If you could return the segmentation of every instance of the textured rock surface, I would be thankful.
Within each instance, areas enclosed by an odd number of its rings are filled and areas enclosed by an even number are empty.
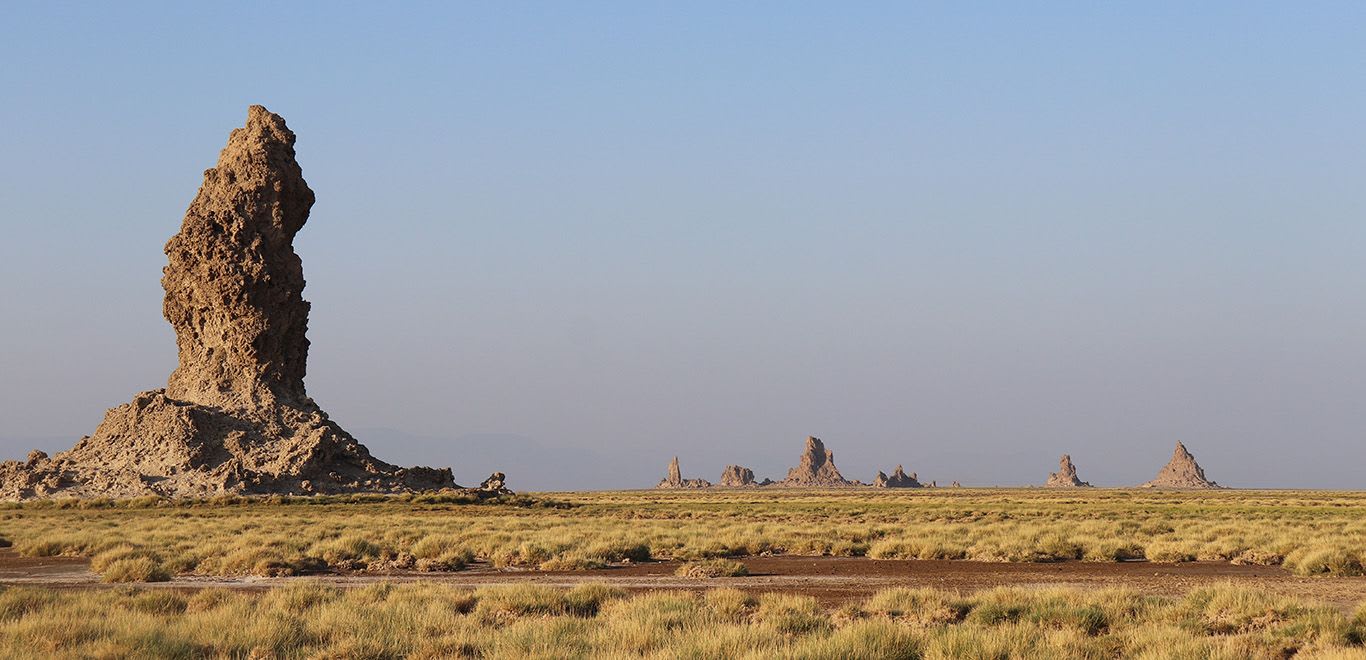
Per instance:
[[[202,185],[186,214],[180,230],[164,247],[169,261],[163,272],[164,315],[176,332],[180,363],[169,379],[165,394],[175,400],[228,409],[256,408],[273,404],[306,405],[304,383],[308,346],[306,335],[309,305],[302,297],[304,282],[301,260],[293,248],[293,238],[306,222],[315,199],[294,156],[295,137],[282,119],[260,106],[251,106],[246,127],[233,130],[216,166],[205,172]]]
[[[245,127],[233,130],[216,166],[204,173],[204,182],[187,212],[180,231],[165,245],[168,263],[163,272],[164,314],[176,333],[180,360],[165,389],[140,393],[132,402],[110,410],[93,435],[81,439],[73,449],[49,458],[36,451],[27,463],[0,463],[0,498],[15,499],[55,496],[204,496],[223,493],[284,493],[407,492],[456,487],[449,469],[399,468],[372,457],[368,450],[329,418],[306,394],[304,383],[308,346],[306,334],[309,305],[301,296],[304,285],[301,262],[291,243],[307,219],[314,199],[294,155],[295,137],[282,118],[259,106],[251,106]]]
[[[703,479],[684,479],[682,476],[678,458],[675,456],[671,461],[669,465],[667,477],[656,486],[657,489],[694,489],[711,487],[711,483]]]
[[[1162,468],[1154,479],[1141,486],[1147,488],[1165,488],[1198,489],[1220,488],[1218,484],[1206,478],[1204,471],[1192,455],[1180,441],[1176,445],[1172,458],[1168,464]]]
[[[751,469],[735,465],[727,465],[724,469],[720,478],[719,485],[726,487],[740,487],[751,486],[756,484],[754,473]]]
[[[511,492],[505,485],[506,478],[504,473],[500,472],[494,472],[480,484],[479,490],[501,494],[510,494]]]
[[[723,487],[750,487],[771,485],[772,481],[767,478],[761,481],[756,481],[755,476],[752,470],[745,467],[734,465],[727,465],[722,474],[720,480],[719,485]]]
[[[1060,460],[1059,471],[1050,474],[1044,486],[1052,488],[1083,487],[1090,487],[1089,483],[1081,481],[1077,475],[1077,471],[1069,455],[1063,454]]]
[[[907,475],[900,464],[895,469],[890,477],[879,470],[872,486],[883,488],[919,488],[923,485],[918,481],[916,473]]]
[[[776,484],[791,487],[826,487],[849,486],[853,484],[843,478],[833,461],[833,452],[826,450],[821,439],[809,436],[798,466],[790,469],[786,478]]]

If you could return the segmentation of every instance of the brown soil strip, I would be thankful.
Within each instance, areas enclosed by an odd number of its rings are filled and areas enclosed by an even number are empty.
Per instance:
[[[742,558],[751,575],[739,578],[689,579],[674,576],[678,562],[654,562],[583,571],[500,570],[478,565],[466,571],[451,573],[356,573],[274,578],[249,577],[237,578],[181,576],[172,581],[147,587],[194,589],[211,587],[256,590],[307,581],[346,587],[383,583],[431,583],[470,587],[530,583],[564,588],[587,582],[604,582],[632,590],[698,590],[716,587],[734,587],[754,592],[779,592],[809,595],[830,606],[863,599],[882,589],[927,587],[964,593],[1004,586],[1032,588],[1060,587],[1086,589],[1122,587],[1153,595],[1180,596],[1197,587],[1228,583],[1330,603],[1347,610],[1366,600],[1366,577],[1298,577],[1278,567],[1234,565],[1220,562],[1199,562],[1178,564],[1061,562],[1043,564],[782,556]],[[81,558],[25,558],[7,550],[0,552],[0,584],[73,588],[105,587]]]
[[[89,560],[85,558],[71,557],[23,557],[11,550],[0,550],[0,584],[11,585],[43,585],[73,583],[98,582],[99,578],[89,570]]]

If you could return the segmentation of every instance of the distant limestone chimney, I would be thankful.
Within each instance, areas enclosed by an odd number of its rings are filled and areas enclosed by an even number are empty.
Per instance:
[[[1055,488],[1089,487],[1089,483],[1081,481],[1077,475],[1077,471],[1071,460],[1069,455],[1063,454],[1060,460],[1059,471],[1055,473],[1050,473],[1047,481],[1044,487]]]
[[[734,465],[727,465],[722,474],[719,485],[723,487],[745,487],[758,485],[755,480],[755,476],[752,470],[745,467]]]
[[[668,470],[668,476],[655,487],[658,489],[693,489],[710,487],[711,483],[702,479],[683,479],[681,473],[678,456],[675,456],[670,462]]]
[[[1140,486],[1146,488],[1201,489],[1221,488],[1218,484],[1206,478],[1203,468],[1196,462],[1195,458],[1181,442],[1177,442],[1173,455],[1168,464],[1162,468],[1154,479]]]
[[[139,393],[131,402],[109,410],[95,432],[51,459],[0,463],[0,500],[64,497],[208,497],[223,494],[271,494],[408,493],[456,488],[450,469],[401,468],[374,458],[366,447],[329,418],[305,391],[310,304],[302,296],[305,284],[301,259],[294,248],[295,237],[308,220],[315,198],[296,159],[296,137],[283,118],[258,105],[249,106],[245,125],[231,131],[214,167],[203,171],[203,180],[177,231],[164,246],[168,264],[161,270],[162,314],[174,330],[179,360],[164,389]]]
[[[833,461],[833,452],[826,450],[821,440],[813,436],[809,436],[798,466],[790,469],[786,479],[777,483],[790,487],[842,487],[851,485],[839,472]]]
[[[890,477],[879,471],[872,485],[875,487],[888,488],[920,488],[924,486],[918,482],[915,474],[907,475],[904,471],[903,466],[898,465],[895,469]]]

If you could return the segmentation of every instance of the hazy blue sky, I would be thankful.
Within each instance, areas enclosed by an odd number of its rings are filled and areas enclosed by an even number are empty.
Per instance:
[[[63,450],[138,391],[163,386],[176,358],[172,332],[161,317],[163,246],[247,104],[261,103],[287,118],[318,204],[298,241],[312,303],[309,393],[383,458],[451,466],[463,484],[502,468],[515,489],[651,486],[678,453],[686,475],[715,479],[728,461],[780,478],[810,433],[824,437],[846,477],[866,480],[898,463],[944,484],[1036,484],[1070,451],[1085,480],[1112,486],[1148,480],[1183,439],[1213,478],[1231,485],[1366,487],[1366,3],[1304,3],[519,3],[381,3],[5,3],[0,25],[0,454]]]

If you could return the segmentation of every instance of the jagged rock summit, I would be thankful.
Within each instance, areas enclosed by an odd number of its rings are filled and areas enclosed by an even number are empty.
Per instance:
[[[0,465],[0,499],[19,499],[59,496],[205,496],[217,494],[408,492],[456,487],[450,469],[399,468],[372,457],[367,449],[328,417],[305,392],[309,303],[301,297],[306,282],[292,240],[305,223],[315,199],[295,158],[295,136],[283,119],[260,106],[250,106],[246,126],[232,131],[215,167],[205,171],[202,185],[186,213],[180,231],[164,246],[169,261],[163,272],[164,315],[176,333],[179,361],[165,388],[138,394],[132,402],[110,410],[93,435],[81,439],[72,449],[49,458],[36,451],[25,464],[12,460]]]
[[[849,486],[853,484],[842,477],[833,460],[833,452],[826,450],[821,440],[813,436],[809,436],[798,466],[790,469],[786,478],[776,484],[791,487],[820,487]]]
[[[757,485],[754,473],[751,469],[736,465],[727,465],[723,471],[720,480],[719,485],[725,487],[745,487]]]
[[[921,488],[922,484],[918,480],[917,475],[914,473],[907,475],[901,465],[897,465],[893,473],[890,477],[879,470],[872,486],[883,488]]]
[[[657,489],[697,489],[710,487],[711,483],[703,479],[684,479],[681,474],[678,457],[676,455],[671,461],[669,465],[667,477],[656,486]]]
[[[723,471],[718,486],[732,488],[770,486],[773,482],[767,478],[757,482],[754,472],[749,468],[736,465],[727,465]]]
[[[1077,475],[1077,471],[1069,455],[1064,453],[1060,458],[1059,471],[1050,474],[1044,487],[1055,488],[1086,487],[1090,487],[1089,483],[1081,481]]]
[[[1162,468],[1154,479],[1140,486],[1146,488],[1204,489],[1221,488],[1218,484],[1206,478],[1204,471],[1192,455],[1181,442],[1177,442],[1172,458],[1167,465]]]

